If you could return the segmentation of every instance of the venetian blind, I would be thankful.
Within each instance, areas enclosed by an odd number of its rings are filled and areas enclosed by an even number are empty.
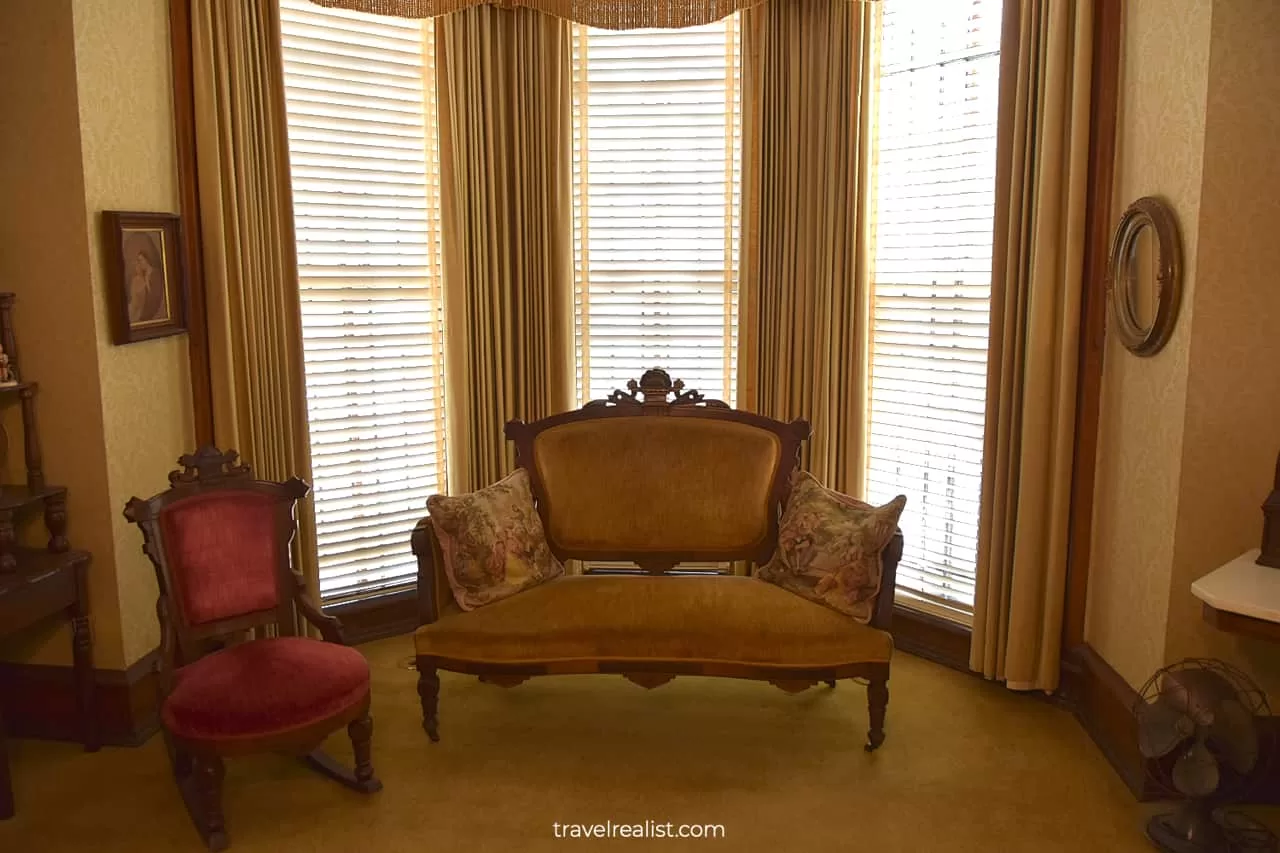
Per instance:
[[[884,0],[877,115],[878,150],[874,180],[874,305],[867,493],[878,503],[902,492],[909,500],[901,525],[907,542],[898,574],[899,600],[963,620],[973,607],[983,440],[993,221],[1001,0]]]
[[[579,402],[602,397],[653,367],[661,367],[693,389],[731,403],[734,397],[741,171],[740,37],[737,15],[709,25],[677,30],[601,30],[575,25],[573,68],[573,145],[576,341]]]
[[[445,484],[438,156],[435,134],[431,24],[325,9],[303,0],[281,0],[282,32],[316,516],[322,601],[334,604],[414,587],[416,567],[408,543],[413,524],[423,515],[426,498]]]

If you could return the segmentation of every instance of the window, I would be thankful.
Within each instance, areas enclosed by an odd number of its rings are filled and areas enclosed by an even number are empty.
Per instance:
[[[731,403],[734,399],[740,190],[740,39],[737,15],[719,22],[690,29],[611,31],[575,26],[573,67],[573,145],[576,338],[579,402],[603,397],[652,367],[662,367],[689,387]]]
[[[899,602],[965,621],[973,606],[983,441],[993,219],[1001,0],[884,0],[877,116],[878,153],[874,182],[874,302],[868,480],[869,498],[880,503],[901,492],[910,500],[901,523],[907,546],[898,574]]]
[[[424,511],[425,499],[445,484],[438,158],[435,135],[431,24],[325,9],[302,0],[280,0],[289,140],[298,251],[304,349],[322,602],[334,604],[414,587],[416,567],[408,545],[408,533]]]

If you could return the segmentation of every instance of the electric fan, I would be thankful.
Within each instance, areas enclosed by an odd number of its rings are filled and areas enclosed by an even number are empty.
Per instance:
[[[1146,827],[1147,836],[1159,849],[1173,853],[1240,853],[1244,851],[1276,851],[1276,837],[1257,821],[1225,807],[1246,793],[1262,755],[1270,755],[1270,744],[1262,744],[1256,718],[1271,713],[1264,694],[1243,672],[1215,659],[1188,659],[1157,671],[1142,689],[1134,710],[1138,722],[1140,750],[1149,761],[1151,775],[1167,794],[1183,799],[1177,810],[1152,817]]]

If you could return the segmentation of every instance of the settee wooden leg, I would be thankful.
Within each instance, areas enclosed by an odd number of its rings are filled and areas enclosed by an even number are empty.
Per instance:
[[[889,695],[887,677],[881,678],[874,678],[870,680],[867,689],[870,726],[865,751],[870,752],[881,746],[885,739],[884,724]]]
[[[828,679],[824,681],[828,687],[834,689],[836,686],[836,679]]]
[[[421,701],[423,720],[422,725],[430,740],[434,742],[439,741],[438,718],[438,702],[440,686],[439,676],[435,667],[427,665],[419,661],[418,693]]]

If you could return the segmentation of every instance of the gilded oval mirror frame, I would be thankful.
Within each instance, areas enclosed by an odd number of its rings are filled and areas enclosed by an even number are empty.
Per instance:
[[[1144,197],[1131,204],[1123,214],[1112,241],[1108,265],[1107,288],[1112,307],[1113,329],[1125,347],[1138,356],[1151,356],[1160,351],[1170,338],[1177,315],[1181,296],[1182,248],[1175,217],[1166,203],[1156,197]],[[1140,239],[1145,236],[1155,241],[1153,263],[1142,263],[1144,253],[1139,251]],[[1149,286],[1154,290],[1144,311],[1140,305],[1143,301],[1140,287]],[[1141,276],[1144,271],[1148,275],[1145,282]]]

